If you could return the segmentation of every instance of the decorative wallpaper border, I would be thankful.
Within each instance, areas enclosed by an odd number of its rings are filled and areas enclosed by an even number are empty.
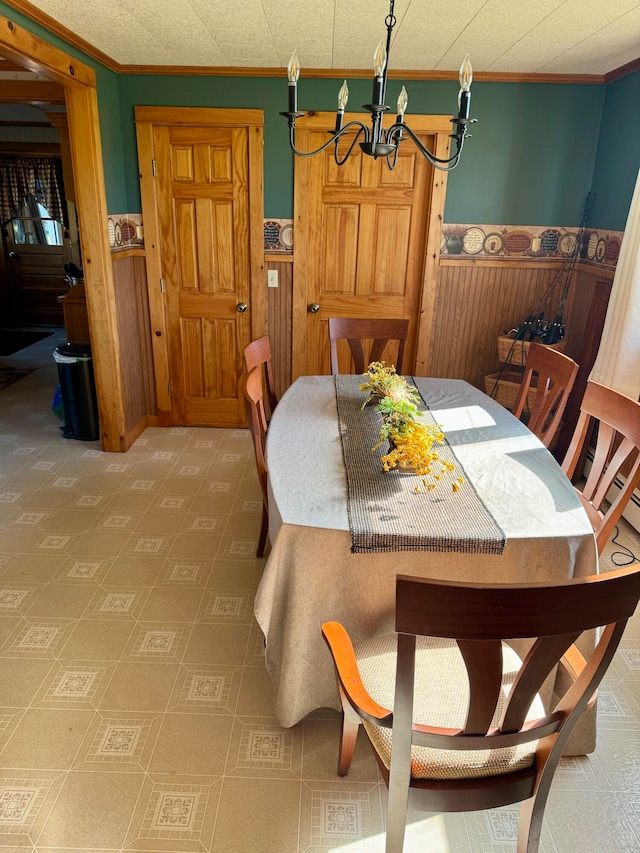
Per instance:
[[[109,214],[107,220],[109,235],[109,242],[112,253],[133,248],[140,248],[144,246],[144,239],[142,223],[142,214],[134,214],[124,213],[122,214]]]
[[[264,219],[264,252],[271,254],[293,254],[293,219]]]
[[[573,253],[578,235],[578,227],[566,227],[460,224],[443,223],[440,257],[465,258],[479,258],[542,259],[569,258]],[[624,231],[597,230],[587,228],[579,257],[594,264],[614,269],[618,259]]]
[[[112,253],[136,247],[144,247],[144,235],[142,221],[142,214],[108,214],[109,243]],[[272,254],[284,254],[289,255],[293,253],[293,219],[265,219],[263,223],[264,245],[264,252]]]
[[[540,260],[569,258],[573,252],[578,234],[578,227],[564,227],[444,223],[440,248],[440,258],[464,259],[483,258],[519,260]],[[580,257],[593,265],[614,269],[618,259],[624,231],[597,230],[587,228]],[[141,214],[108,214],[109,239],[111,251],[116,252],[145,246]],[[293,219],[265,219],[263,223],[264,253],[292,255],[294,242]]]

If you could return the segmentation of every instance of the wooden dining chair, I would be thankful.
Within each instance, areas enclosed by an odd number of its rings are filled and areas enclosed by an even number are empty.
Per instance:
[[[261,558],[264,554],[268,532],[267,470],[265,460],[265,452],[267,428],[261,370],[260,366],[255,366],[244,378],[244,393],[245,397],[248,423],[253,439],[257,471],[263,495],[263,504],[261,526],[257,551],[257,556]]]
[[[398,350],[395,365],[397,373],[401,374],[405,346],[409,329],[409,319],[389,319],[329,318],[328,322],[331,354],[331,375],[339,375],[337,341],[345,338],[349,345],[354,364],[354,373],[362,374],[370,362],[380,361],[384,350],[390,340],[398,340]],[[363,344],[367,340],[373,340],[366,360]]]
[[[353,646],[345,628],[335,621],[323,624],[323,633],[334,659],[343,711],[338,771],[342,777],[348,773],[362,722],[389,790],[386,853],[402,853],[407,808],[452,812],[491,809],[521,801],[517,853],[537,853],[544,810],[554,772],[571,731],[584,710],[595,702],[595,691],[612,659],[626,625],[640,597],[640,565],[603,574],[555,583],[513,584],[471,584],[398,576],[396,583],[396,634],[378,637]],[[567,672],[571,686],[550,712],[545,712],[538,690],[558,663]],[[604,625],[595,649],[586,660],[574,645],[583,632]],[[504,640],[534,639],[523,661]]]
[[[269,337],[265,335],[250,342],[244,350],[244,360],[245,368],[248,375],[256,367],[260,367],[263,384],[264,394],[267,405],[265,413],[269,421],[278,402],[275,390],[275,386],[272,368],[272,357]]]
[[[614,390],[594,382],[588,382],[581,405],[580,414],[572,439],[562,464],[562,468],[571,480],[587,443],[592,434],[592,423],[597,422],[597,438],[593,461],[584,486],[578,494],[594,529],[599,554],[601,554],[616,524],[640,481],[640,403]],[[607,495],[624,464],[631,465],[624,475],[624,483],[607,509],[606,502]]]
[[[534,374],[538,375],[534,402],[528,417],[527,426],[543,443],[548,449],[561,423],[562,417],[579,368],[575,361],[558,351],[537,343],[531,343],[527,357],[522,380],[512,411],[515,417],[522,418]]]

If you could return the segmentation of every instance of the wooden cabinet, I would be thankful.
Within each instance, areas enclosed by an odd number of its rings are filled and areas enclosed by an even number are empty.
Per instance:
[[[62,304],[67,341],[73,343],[90,342],[89,325],[84,282],[72,287],[66,294],[59,296],[57,301]]]

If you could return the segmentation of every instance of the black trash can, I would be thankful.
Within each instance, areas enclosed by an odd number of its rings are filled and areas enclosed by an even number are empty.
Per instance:
[[[99,427],[97,401],[90,344],[85,343],[72,344],[68,343],[56,347],[53,358],[57,362],[64,414],[64,426],[60,428],[65,438],[90,441],[99,439]]]

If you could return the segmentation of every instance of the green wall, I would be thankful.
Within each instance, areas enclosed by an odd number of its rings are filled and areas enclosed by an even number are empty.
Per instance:
[[[640,71],[603,86],[543,84],[473,83],[471,114],[478,119],[460,165],[449,177],[445,218],[448,222],[544,225],[578,225],[586,193],[592,188],[597,194],[590,225],[619,230],[624,228],[640,161],[640,110]],[[266,217],[278,218],[293,216],[293,156],[289,149],[286,120],[277,114],[286,108],[287,88],[284,78],[202,77],[163,75],[117,75],[0,0],[0,13],[95,69],[96,75],[108,210],[115,213],[141,211],[134,117],[134,105],[234,107],[264,109],[265,118],[264,181]],[[455,111],[458,85],[454,82],[408,81],[409,112],[445,114]],[[299,86],[300,109],[334,110],[340,81],[303,78]],[[349,80],[351,110],[371,100],[370,80]],[[393,106],[403,80],[389,81],[387,102]]]
[[[466,146],[460,166],[449,175],[445,219],[450,222],[558,225],[578,224],[584,200],[590,188],[598,141],[598,131],[604,98],[604,86],[474,83],[471,114],[479,119]],[[261,108],[265,115],[265,216],[278,219],[293,216],[293,156],[288,147],[287,122],[277,113],[286,109],[287,87],[284,78],[198,77],[142,75],[121,75],[118,79],[128,212],[140,211],[140,203],[133,106],[137,105],[191,106]],[[408,81],[409,111],[450,115],[456,108],[458,87],[456,82]],[[335,110],[340,80],[302,79],[299,85],[300,109]],[[354,111],[371,99],[371,81],[349,80],[349,105]],[[387,102],[394,104],[403,81],[389,81]]]
[[[595,227],[624,230],[640,165],[640,70],[607,85],[592,188],[596,195],[590,224]]]
[[[115,212],[126,212],[126,195],[124,179],[124,158],[122,145],[118,83],[118,75],[20,13],[0,0],[0,13],[32,33],[69,54],[95,70],[103,153],[107,203],[108,210]]]

